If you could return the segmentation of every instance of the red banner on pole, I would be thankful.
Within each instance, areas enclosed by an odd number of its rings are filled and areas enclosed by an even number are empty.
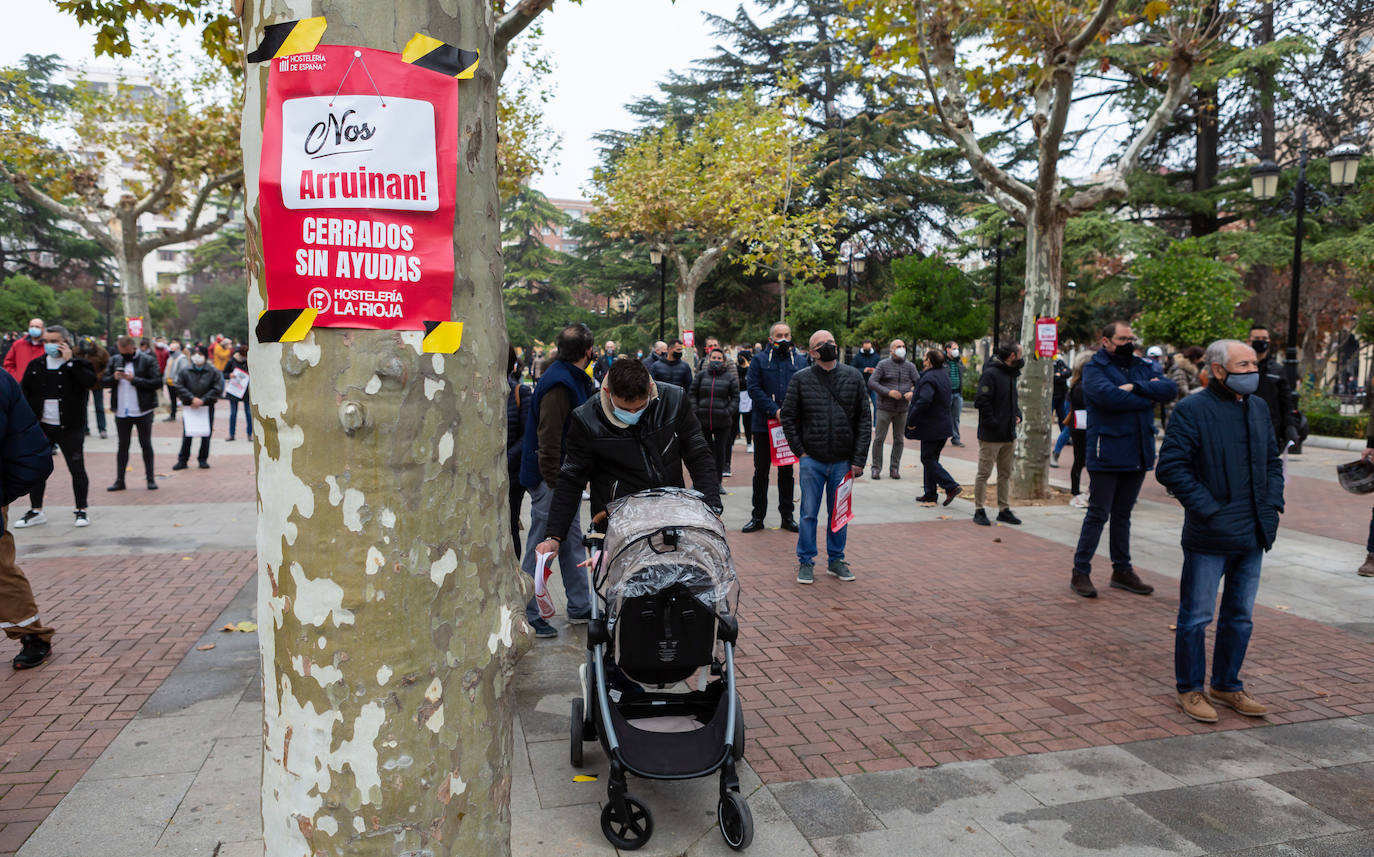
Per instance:
[[[144,334],[144,319],[141,317],[127,317],[126,322],[128,335],[136,339],[141,339]]]
[[[313,326],[399,330],[423,330],[425,321],[449,321],[453,288],[457,142],[457,80],[404,62],[400,53],[323,44],[311,51],[270,60],[259,184],[268,309],[318,309]]]
[[[1052,357],[1058,352],[1057,319],[1048,317],[1037,318],[1036,325],[1036,357]]]

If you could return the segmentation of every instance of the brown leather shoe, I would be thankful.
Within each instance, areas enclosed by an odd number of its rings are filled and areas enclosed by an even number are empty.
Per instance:
[[[1123,570],[1114,570],[1110,582],[1110,587],[1121,589],[1138,595],[1149,595],[1153,593],[1154,587],[1143,582],[1131,568]]]
[[[1374,553],[1369,553],[1363,565],[1357,571],[1358,576],[1370,577],[1374,577]]]
[[[1245,716],[1252,717],[1262,717],[1268,714],[1268,708],[1256,700],[1244,691],[1226,692],[1210,688],[1208,694],[1212,702],[1232,709]]]
[[[962,491],[962,486],[957,485],[952,488],[947,490],[945,499],[941,505],[949,506],[955,499],[961,495]]]
[[[1071,579],[1070,589],[1076,594],[1086,598],[1096,598],[1098,594],[1096,589],[1092,583],[1089,575],[1085,574],[1073,573]]]
[[[1188,716],[1198,721],[1206,723],[1214,723],[1218,721],[1219,717],[1216,711],[1202,692],[1196,691],[1178,694],[1178,703],[1183,712]]]

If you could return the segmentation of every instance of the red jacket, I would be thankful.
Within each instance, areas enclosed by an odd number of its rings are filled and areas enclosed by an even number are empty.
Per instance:
[[[166,366],[170,356],[170,351],[166,347],[155,347],[154,352],[159,368],[159,372],[165,373]]]
[[[21,381],[25,370],[30,362],[37,357],[44,355],[45,351],[41,340],[35,345],[26,334],[13,344],[6,354],[3,364],[3,369],[8,372],[17,382]]]

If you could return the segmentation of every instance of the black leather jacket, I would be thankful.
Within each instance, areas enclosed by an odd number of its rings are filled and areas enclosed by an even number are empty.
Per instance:
[[[701,426],[683,390],[671,385],[657,385],[657,393],[634,426],[613,423],[608,392],[604,389],[572,411],[564,444],[564,459],[555,490],[546,531],[551,534],[565,534],[579,505],[582,488],[590,482],[590,512],[594,518],[614,499],[651,488],[684,487],[683,464],[691,474],[692,487],[704,495],[709,506],[720,508],[719,485],[714,459],[702,433]]]
[[[796,373],[791,379],[781,411],[781,423],[791,451],[799,457],[805,455],[825,463],[847,461],[853,466],[862,468],[867,458],[872,426],[867,385],[860,370],[838,362],[834,369],[827,371],[814,364]]]

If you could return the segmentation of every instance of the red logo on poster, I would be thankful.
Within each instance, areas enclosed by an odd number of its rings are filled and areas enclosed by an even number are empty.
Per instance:
[[[425,321],[450,320],[454,265],[452,236],[455,210],[457,142],[457,79],[403,62],[399,53],[323,44],[309,52],[282,58],[270,65],[259,188],[268,309],[318,309],[314,326],[403,330],[423,329]]]
[[[685,348],[690,348],[695,347],[694,330],[689,329],[683,331],[682,342]]]
[[[1057,327],[1057,320],[1049,317],[1037,318],[1036,325],[1036,357],[1051,357],[1058,352]]]
[[[142,317],[128,317],[126,320],[128,335],[137,339],[142,338],[144,334],[144,321]]]

